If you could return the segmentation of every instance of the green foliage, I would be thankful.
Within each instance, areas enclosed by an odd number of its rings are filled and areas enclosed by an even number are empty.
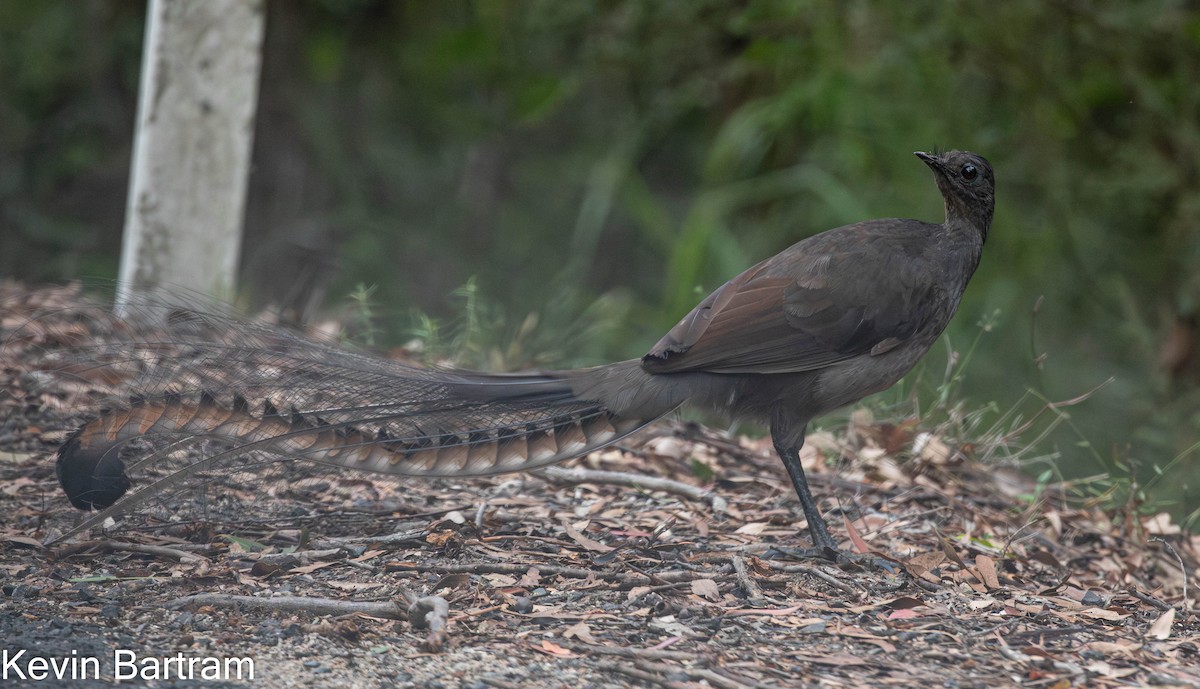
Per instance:
[[[706,484],[712,482],[715,477],[715,473],[711,467],[693,458],[690,463],[692,474],[699,482]]]
[[[351,307],[349,318],[348,328],[363,345],[372,348],[380,345],[380,331],[376,321],[375,307],[372,296],[376,289],[375,285],[369,286],[359,283],[348,296]]]
[[[602,297],[587,306],[570,297],[548,302],[544,313],[533,311],[518,319],[508,318],[504,307],[481,294],[476,280],[473,276],[463,285],[453,291],[451,297],[456,306],[454,315],[443,320],[415,309],[409,316],[409,347],[430,363],[497,371],[514,371],[568,365],[580,365],[604,348],[595,346],[619,330],[619,324],[629,306],[613,294]]]

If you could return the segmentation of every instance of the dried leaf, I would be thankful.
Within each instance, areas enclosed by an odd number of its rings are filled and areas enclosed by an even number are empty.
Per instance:
[[[783,616],[795,614],[795,613],[805,608],[804,604],[791,607],[778,609],[739,609],[729,610],[725,613],[725,617],[730,618],[742,616]]]
[[[336,563],[333,562],[315,562],[310,564],[297,567],[290,570],[290,574],[307,574],[332,565]]]
[[[1042,657],[1050,659],[1056,659],[1056,656],[1040,646],[1034,645],[1030,645],[1020,649],[1022,653],[1028,656],[1038,657]]]
[[[847,653],[833,653],[835,654],[819,655],[796,654],[788,658],[792,660],[811,663],[821,665],[833,665],[846,667],[864,665],[871,662]]]
[[[972,610],[983,610],[992,607],[998,602],[995,599],[989,596],[973,600],[968,603],[968,607]]]
[[[630,589],[627,594],[627,601],[633,601],[650,590],[650,586],[635,586]]]
[[[565,658],[574,657],[575,655],[572,651],[556,644],[548,640],[542,640],[539,646],[535,646],[534,649],[552,656]]]
[[[1058,511],[1052,510],[1048,510],[1044,513],[1044,517],[1050,525],[1056,538],[1061,536],[1063,532],[1063,523],[1062,518]]]
[[[646,451],[656,456],[676,461],[680,461],[690,453],[690,447],[684,442],[678,439],[667,436],[655,438],[646,443],[645,447]]]
[[[593,645],[597,644],[596,640],[593,636],[586,622],[580,621],[564,630],[562,636],[567,639],[574,638],[582,642]]]
[[[1000,585],[997,575],[994,560],[988,556],[980,554],[975,557],[975,569],[979,576],[981,582],[990,590],[999,589]]]
[[[843,522],[856,551],[861,554],[869,552],[869,547],[858,532],[849,518],[843,514]]]
[[[953,455],[953,451],[944,441],[930,433],[925,432],[917,435],[913,443],[913,453],[927,462],[934,464],[947,464]]]
[[[1175,617],[1175,608],[1170,608],[1161,615],[1150,626],[1147,631],[1147,637],[1156,640],[1165,640],[1170,637],[1172,627]]]
[[[251,575],[258,577],[268,577],[283,571],[284,567],[277,563],[269,562],[259,561],[254,563],[250,570]]]
[[[939,539],[942,550],[946,557],[964,569],[970,569],[968,567],[955,550],[952,543],[944,537]]]
[[[436,592],[445,589],[456,589],[470,584],[470,575],[465,573],[452,573],[444,576],[437,582],[433,586],[430,590]]]
[[[42,542],[34,538],[17,534],[12,532],[6,532],[0,535],[0,539],[8,542],[15,543],[40,549],[44,548]]]
[[[648,624],[649,628],[657,629],[673,636],[685,637],[685,638],[694,634],[693,630],[683,623],[676,620],[675,616],[671,615],[652,619]]]
[[[691,589],[693,593],[697,595],[712,601],[716,601],[720,600],[720,596],[719,589],[715,581],[708,579],[698,579],[691,582]]]
[[[1091,618],[1109,621],[1119,621],[1129,617],[1129,613],[1119,612],[1111,609],[1103,608],[1089,608],[1079,611],[1079,613]]]
[[[932,583],[938,583],[939,577],[933,573],[934,569],[946,561],[947,557],[945,553],[940,551],[931,551],[914,556],[903,564],[912,576],[923,579]]]
[[[1131,675],[1142,670],[1138,667],[1127,667],[1115,668],[1105,661],[1096,661],[1086,666],[1086,670],[1101,676],[1109,678],[1117,679]]]
[[[1063,565],[1055,558],[1053,554],[1046,550],[1037,550],[1028,554],[1027,559],[1030,560],[1039,562],[1058,569],[1062,569]]]
[[[1142,644],[1135,641],[1118,639],[1114,641],[1095,641],[1085,644],[1087,648],[1093,651],[1107,655],[1116,654],[1125,656],[1129,656],[1142,648]]]
[[[926,605],[926,602],[920,598],[912,596],[901,596],[882,604],[895,610],[904,609],[912,609]]]
[[[497,588],[504,588],[516,586],[517,579],[507,574],[489,573],[482,576],[488,583]]]
[[[765,522],[755,522],[753,523],[747,523],[735,530],[735,533],[749,535],[760,535],[768,528],[769,524]]]
[[[1148,533],[1156,535],[1178,535],[1181,531],[1181,527],[1173,523],[1169,513],[1163,512],[1144,519],[1144,525]]]
[[[540,570],[536,567],[530,567],[521,578],[517,581],[516,586],[523,588],[536,588],[540,583]]]
[[[586,536],[573,525],[564,522],[563,526],[566,533],[571,539],[584,548],[591,551],[604,553],[613,551],[614,548],[599,542]]]
[[[432,532],[427,535],[425,539],[428,544],[438,547],[442,547],[457,536],[456,532],[448,530],[443,531]]]

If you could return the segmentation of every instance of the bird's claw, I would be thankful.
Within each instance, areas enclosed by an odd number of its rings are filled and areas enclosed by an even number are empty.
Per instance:
[[[879,571],[894,575],[902,570],[899,562],[869,553],[854,553],[827,546],[821,546],[802,548],[783,546],[774,546],[764,554],[764,558],[771,559],[822,560],[836,564],[844,569],[852,567],[867,570]]]

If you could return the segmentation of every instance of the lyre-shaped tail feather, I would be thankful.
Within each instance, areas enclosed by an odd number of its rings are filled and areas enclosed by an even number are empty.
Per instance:
[[[274,326],[251,323],[210,310],[175,310],[161,323],[139,330],[97,315],[94,342],[69,353],[47,352],[62,373],[91,384],[107,385],[134,395],[114,401],[99,416],[77,429],[58,450],[57,470],[60,484],[75,507],[97,510],[63,538],[181,489],[277,461],[310,463],[396,475],[426,477],[475,476],[525,470],[569,459],[615,442],[676,407],[681,400],[647,382],[637,360],[583,371],[516,374],[495,374],[419,368],[314,341]]]
[[[155,399],[134,398],[126,408],[108,411],[76,430],[59,449],[57,468],[60,482],[72,503],[81,510],[111,507],[132,485],[128,474],[141,466],[128,467],[119,454],[122,444],[137,438],[204,437],[224,440],[239,452],[266,452],[323,464],[394,475],[421,477],[477,476],[526,470],[570,459],[611,444],[645,425],[653,419],[623,418],[594,403],[578,403],[556,406],[536,405],[523,410],[519,405],[471,402],[463,405],[463,420],[474,418],[474,423],[433,426],[428,434],[401,434],[388,430],[395,420],[375,409],[363,408],[359,419],[333,423],[295,411],[284,416],[269,399],[257,413],[241,395],[228,405],[203,392],[194,400],[175,393]]]
[[[62,487],[75,507],[98,510],[61,538],[70,537],[166,493],[186,487],[188,479],[203,471],[220,470],[222,463],[250,453],[270,454],[285,459],[392,475],[422,477],[468,477],[527,470],[560,462],[605,447],[640,429],[655,418],[620,416],[597,402],[571,398],[568,383],[531,377],[457,384],[461,397],[303,412],[295,408],[283,413],[276,402],[266,398],[256,408],[238,393],[225,402],[205,391],[193,396],[173,392],[156,397],[136,397],[120,408],[109,410],[77,429],[58,450],[57,473]],[[199,438],[216,439],[227,449],[196,457],[163,476],[154,463],[183,443]],[[123,445],[136,440],[147,441],[155,450],[131,459],[122,458]],[[529,396],[528,383],[540,384],[543,391]],[[547,398],[546,389],[550,384],[561,389]]]

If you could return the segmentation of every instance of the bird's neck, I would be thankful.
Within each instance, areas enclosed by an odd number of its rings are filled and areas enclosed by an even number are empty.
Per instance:
[[[986,240],[990,227],[991,213],[982,214],[978,216],[961,212],[948,204],[946,218],[944,225],[951,237],[957,241],[964,242],[973,247],[978,251],[982,251],[982,247]]]
[[[963,289],[978,266],[982,255],[983,246],[990,226],[987,218],[973,220],[968,218],[949,216],[943,226],[946,233],[945,241],[960,258],[956,263],[961,272],[957,277],[961,279]]]

